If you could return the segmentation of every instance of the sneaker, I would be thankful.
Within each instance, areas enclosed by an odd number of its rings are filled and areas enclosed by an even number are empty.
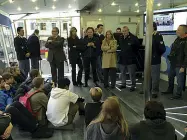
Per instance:
[[[152,98],[158,98],[158,95],[156,94],[152,94]]]
[[[180,95],[177,95],[173,96],[169,99],[171,100],[175,100],[182,99],[182,96]]]
[[[168,90],[164,92],[160,92],[163,94],[173,94],[173,91]]]
[[[130,93],[131,92],[135,91],[135,87],[131,87],[130,89]]]
[[[79,85],[77,86],[81,86],[85,85],[81,82],[76,83]]]
[[[99,87],[98,83],[96,82],[94,82],[95,86],[98,87]]]
[[[122,85],[118,88],[121,89],[125,89],[126,87],[126,85]]]
[[[85,83],[84,87],[88,87],[88,83]]]
[[[72,84],[75,86],[78,86],[78,83],[76,82]]]

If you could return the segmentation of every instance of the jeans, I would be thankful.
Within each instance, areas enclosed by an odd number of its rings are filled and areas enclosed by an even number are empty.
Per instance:
[[[30,63],[29,59],[25,59],[27,60],[19,60],[19,66],[20,70],[24,73],[27,78],[28,76],[29,71],[30,73]]]
[[[104,68],[104,86],[108,86],[109,85],[108,81],[109,83],[109,76],[110,74],[111,86],[114,87],[115,87],[116,83],[116,68]]]
[[[169,91],[173,92],[174,88],[174,84],[175,76],[177,77],[177,92],[176,94],[180,96],[182,96],[182,94],[184,83],[184,78],[185,80],[184,76],[184,72],[180,73],[180,69],[179,67],[175,68],[177,67],[172,67],[171,65],[168,77],[169,78],[168,82],[169,84],[168,91]]]
[[[34,69],[38,69],[39,71],[39,62],[40,58],[38,57],[33,57],[35,58],[31,58],[31,68]]]
[[[151,68],[152,68],[151,73],[151,81],[152,85],[151,86],[151,90],[149,90],[153,93],[151,94],[158,94],[159,93],[159,89],[160,75],[160,64],[156,64],[158,65],[152,65]]]
[[[84,63],[85,78],[85,83],[87,83],[89,79],[90,69],[90,63],[92,68],[93,78],[94,82],[97,82],[98,80],[96,69],[96,58],[94,57],[85,57],[83,61]]]
[[[28,110],[19,102],[14,102],[14,103],[10,105],[10,107],[4,112],[7,113],[11,114],[11,120],[13,124],[16,124],[25,130],[30,131],[28,132],[33,132],[37,127],[37,122],[36,120]]]
[[[97,56],[97,60],[96,69],[98,77],[100,81],[103,81],[104,77],[103,76],[102,61],[102,56],[98,55],[100,56]]]
[[[120,65],[121,77],[122,81],[122,85],[125,86],[126,86],[126,74],[127,70],[128,70],[130,78],[130,79],[132,83],[131,87],[135,87],[136,85],[136,65],[134,64],[130,65]]]
[[[72,64],[72,81],[74,84],[77,83],[81,83],[82,80],[83,66],[81,58],[78,58],[77,62],[79,69],[77,79],[76,76],[76,63],[74,62],[72,62],[71,66]]]

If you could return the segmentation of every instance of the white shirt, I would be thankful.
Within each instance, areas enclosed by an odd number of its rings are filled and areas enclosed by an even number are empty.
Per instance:
[[[54,126],[58,127],[66,125],[68,121],[68,115],[70,103],[74,103],[74,105],[77,101],[78,97],[79,96],[74,93],[70,92],[69,90],[57,88],[53,88],[55,89],[52,89],[50,98],[48,103],[47,110],[46,114],[48,119]]]

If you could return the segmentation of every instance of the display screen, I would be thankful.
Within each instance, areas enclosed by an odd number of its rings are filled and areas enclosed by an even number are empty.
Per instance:
[[[187,10],[185,11],[180,12],[176,11],[173,11],[161,13],[155,13],[153,16],[153,20],[157,25],[157,30],[160,32],[166,32],[164,33],[171,32],[175,32],[177,29],[179,25],[183,24],[187,25]],[[146,30],[146,16],[145,14],[144,23],[144,34]]]

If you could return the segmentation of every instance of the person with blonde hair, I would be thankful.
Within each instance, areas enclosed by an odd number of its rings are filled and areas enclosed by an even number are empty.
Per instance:
[[[85,140],[123,140],[127,137],[128,133],[128,125],[126,121],[123,116],[122,112],[120,108],[120,104],[117,97],[108,97],[105,101],[102,106],[102,109],[100,115],[93,121],[90,124],[87,128],[87,132]]]
[[[101,48],[103,52],[102,63],[102,67],[104,70],[104,86],[106,89],[109,85],[109,81],[108,83],[109,78],[109,74],[110,74],[111,84],[111,88],[115,88],[116,80],[116,65],[117,61],[116,58],[117,42],[114,38],[112,31],[111,32],[110,30],[106,32],[106,35],[104,40],[103,41],[102,46]]]
[[[85,106],[85,122],[86,126],[88,126],[92,120],[96,118],[100,112],[101,111],[101,107],[103,103],[101,101],[102,93],[102,89],[98,87],[93,87],[95,88],[91,88],[90,91],[90,95],[93,101],[92,103],[87,103]]]

